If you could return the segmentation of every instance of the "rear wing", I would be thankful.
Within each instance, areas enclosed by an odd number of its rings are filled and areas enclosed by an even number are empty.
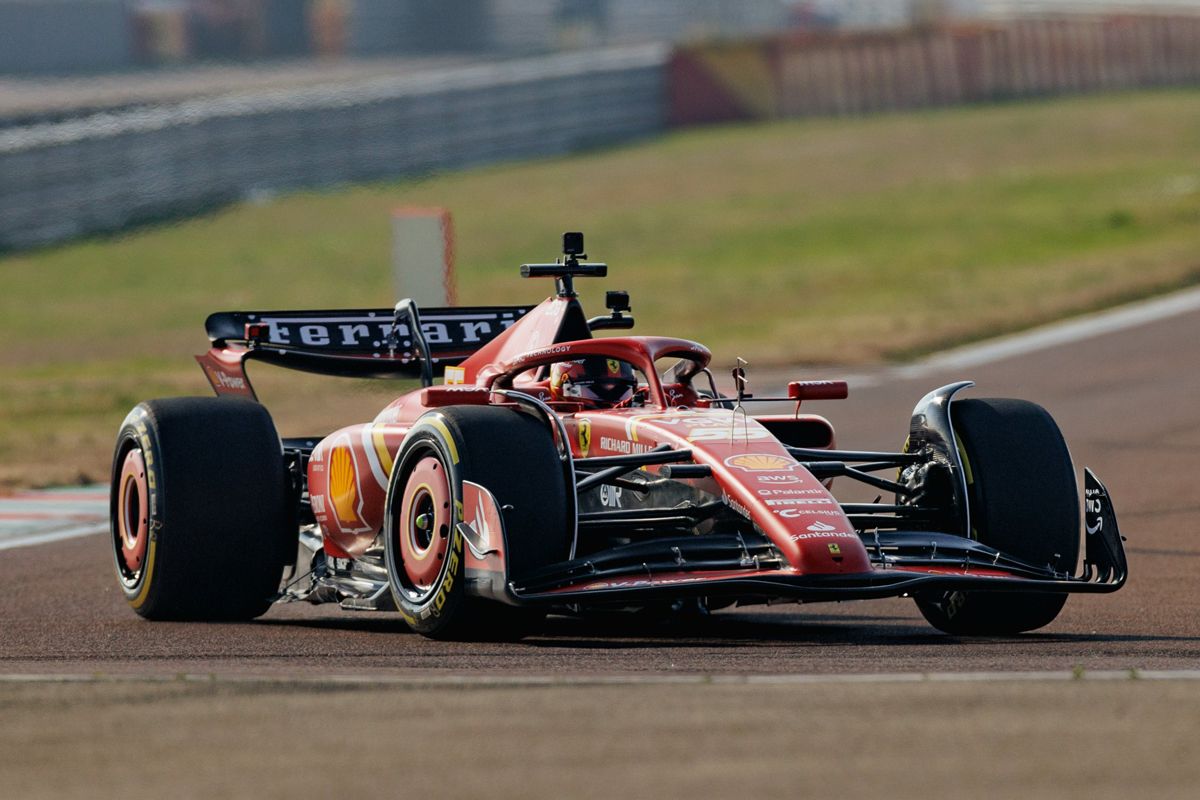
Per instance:
[[[197,359],[216,393],[255,396],[244,369],[245,362],[252,359],[296,370],[336,376],[384,378],[421,378],[428,385],[434,367],[458,364],[520,320],[532,306],[427,308],[418,312],[415,303],[403,301],[394,309],[251,311],[215,312],[204,323],[213,348]]]

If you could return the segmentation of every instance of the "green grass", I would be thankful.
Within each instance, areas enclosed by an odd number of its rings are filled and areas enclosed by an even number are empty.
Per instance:
[[[585,303],[599,310],[602,288],[629,288],[641,332],[680,335],[709,343],[722,363],[742,354],[755,363],[860,363],[901,358],[1200,281],[1200,91],[1163,91],[952,110],[693,130],[621,149],[335,191],[298,193],[261,204],[243,204],[185,222],[0,258],[0,370],[5,391],[0,398],[0,483],[22,484],[104,474],[109,440],[127,407],[140,397],[205,391],[204,379],[188,357],[204,348],[202,318],[212,310],[243,307],[390,306],[388,212],[398,205],[444,205],[454,212],[462,303],[534,302],[551,287],[517,278],[518,263],[553,258],[561,230],[584,229],[592,257],[610,262],[610,280],[583,285]],[[332,418],[364,413],[393,387],[354,390]],[[278,408],[298,426],[318,423],[280,384]]]

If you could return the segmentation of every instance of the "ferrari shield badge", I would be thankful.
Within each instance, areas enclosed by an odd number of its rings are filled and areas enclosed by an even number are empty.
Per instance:
[[[582,418],[578,420],[577,436],[581,457],[587,457],[589,452],[591,441],[591,420],[586,418]]]

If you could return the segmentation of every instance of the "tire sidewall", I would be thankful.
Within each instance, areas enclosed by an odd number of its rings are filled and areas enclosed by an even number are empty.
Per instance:
[[[1009,528],[1027,535],[1032,525],[1000,521],[989,504],[1028,501],[1027,492],[994,485],[1002,478],[995,473],[1000,466],[1017,469],[1017,465],[998,464],[997,452],[985,453],[980,448],[998,446],[995,441],[988,442],[978,420],[972,421],[971,411],[986,409],[1012,414],[1016,410],[1030,419],[1037,419],[1042,439],[1036,445],[1051,451],[1067,466],[1066,473],[1057,477],[1062,485],[1046,499],[1046,503],[1062,502],[1063,527],[1078,530],[1077,518],[1072,522],[1070,510],[1078,505],[1070,453],[1057,425],[1045,409],[1030,402],[1004,399],[962,400],[954,406],[961,414],[953,417],[956,443],[964,468],[974,479],[968,482],[966,499],[971,509],[971,537],[999,550],[1035,562],[1039,559],[1029,550],[1044,550],[1046,541],[1042,539],[1033,542],[1009,539]],[[961,635],[1010,635],[1040,628],[1055,619],[1068,597],[1064,593],[956,591],[924,592],[916,596],[918,607],[929,622],[944,632]],[[1078,554],[1078,541],[1071,547],[1064,535],[1064,541],[1051,546],[1051,550],[1064,550],[1058,568],[1072,569]]]
[[[461,473],[456,446],[449,439],[445,423],[436,415],[418,421],[406,436],[389,480],[384,519],[385,554],[389,585],[395,603],[403,619],[413,630],[423,633],[435,633],[448,625],[465,599],[465,539],[457,527],[463,518]],[[437,457],[447,475],[452,502],[448,549],[441,570],[428,592],[414,599],[400,577],[406,574],[399,545],[400,526],[406,523],[400,517],[410,467],[427,454]]]
[[[127,416],[121,426],[115,451],[110,484],[110,541],[112,548],[113,564],[125,599],[137,613],[146,613],[153,608],[156,593],[155,568],[161,557],[161,543],[159,533],[163,527],[164,497],[164,480],[161,472],[163,462],[160,445],[154,428],[149,410],[144,404],[139,404]],[[120,495],[119,481],[125,455],[132,449],[141,449],[146,469],[148,533],[147,551],[141,570],[132,581],[123,574],[119,555],[120,535],[117,525],[117,506]]]
[[[116,574],[124,597],[137,614],[149,619],[227,621],[252,619],[264,613],[274,601],[288,554],[284,537],[294,535],[295,516],[279,437],[270,416],[261,405],[240,399],[179,397],[142,402],[129,413],[118,432],[110,490],[110,536]],[[120,528],[129,524],[116,518],[127,511],[119,497],[123,458],[137,448],[144,463],[146,498],[146,550],[139,575],[123,575],[117,547]]]

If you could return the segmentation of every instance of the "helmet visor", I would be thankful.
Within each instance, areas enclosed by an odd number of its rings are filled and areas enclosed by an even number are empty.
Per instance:
[[[578,362],[562,385],[565,396],[601,404],[617,404],[629,399],[637,388],[638,382],[633,366],[621,360],[599,357],[588,357]]]

